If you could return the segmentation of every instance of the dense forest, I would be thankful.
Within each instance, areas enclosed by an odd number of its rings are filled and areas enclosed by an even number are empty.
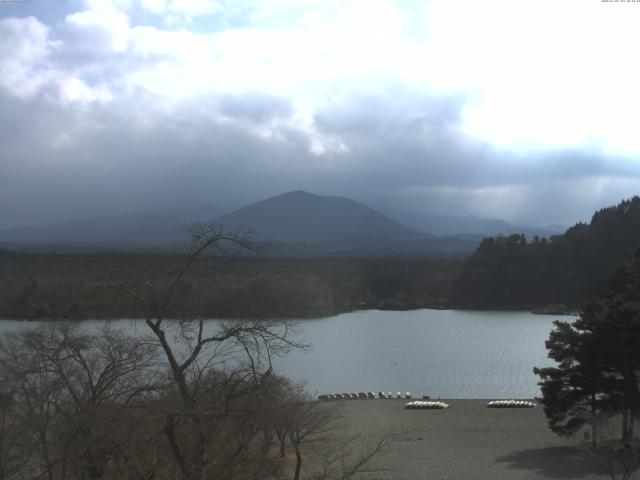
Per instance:
[[[444,306],[450,294],[450,287],[460,268],[461,261],[456,259],[405,258],[381,259],[293,259],[232,257],[211,257],[198,260],[181,286],[180,299],[173,308],[172,316],[188,317],[196,310],[207,317],[228,318],[298,318],[322,316],[366,308],[401,309]],[[176,255],[109,254],[80,255],[25,254],[0,251],[0,317],[18,319],[59,318],[121,318],[139,315],[135,302],[112,287],[120,285],[159,289],[184,265],[185,257]]]
[[[538,308],[553,304],[562,304],[572,307],[579,305],[586,299],[600,294],[606,287],[608,278],[624,255],[640,246],[640,197],[636,196],[617,205],[599,210],[593,216],[589,224],[580,223],[570,228],[562,235],[545,238],[535,238],[530,242],[522,235],[501,236],[484,239],[474,254],[468,258],[452,288],[452,303],[457,306],[472,308]]]

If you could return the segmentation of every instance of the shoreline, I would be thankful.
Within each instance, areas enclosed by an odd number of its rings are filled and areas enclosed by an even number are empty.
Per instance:
[[[366,306],[368,307],[340,310],[330,311],[308,314],[299,314],[272,316],[212,316],[206,315],[206,320],[244,320],[267,321],[271,320],[294,321],[318,320],[353,313],[370,311],[389,312],[403,312],[424,310],[448,311],[452,310],[470,312],[481,312],[488,313],[492,312],[501,313],[509,312],[520,313],[524,312],[540,316],[569,316],[574,317],[580,314],[576,311],[556,312],[525,308],[521,309],[509,308],[471,308],[432,306],[421,306],[402,308],[386,308],[383,306]],[[75,320],[80,321],[114,321],[138,319],[143,319],[143,317],[137,317],[133,315],[129,317],[115,316],[97,316],[90,318],[74,318],[58,319],[36,318],[18,318],[14,315],[5,314],[0,312],[0,321],[36,322],[41,321]],[[179,320],[176,318],[168,320]]]

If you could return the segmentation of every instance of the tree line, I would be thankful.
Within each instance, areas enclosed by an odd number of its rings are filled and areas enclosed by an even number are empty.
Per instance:
[[[189,277],[181,282],[181,295],[172,306],[172,315],[180,316],[197,302],[199,313],[209,318],[296,318],[319,317],[366,308],[394,308],[401,309],[443,306],[461,264],[459,259],[401,258],[348,258],[338,259],[300,258],[290,259],[256,255],[240,257],[218,256],[200,260],[193,265]],[[162,283],[172,278],[183,257],[175,255],[108,254],[98,255],[9,254],[0,258],[0,317],[12,319],[38,319],[52,314],[72,318],[130,318],[144,313],[136,301],[113,290],[107,289],[106,285],[133,281]]]
[[[452,304],[463,307],[480,308],[534,308],[552,304],[562,304],[577,307],[589,298],[596,296],[606,289],[607,280],[624,254],[640,246],[640,197],[636,196],[617,205],[600,210],[594,214],[589,224],[580,223],[572,227],[563,235],[552,236],[548,239],[535,237],[530,242],[522,235],[501,236],[484,239],[476,251],[466,261],[452,287]]]

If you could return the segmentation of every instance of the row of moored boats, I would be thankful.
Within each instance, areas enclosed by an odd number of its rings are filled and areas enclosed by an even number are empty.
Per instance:
[[[532,408],[536,407],[536,404],[530,401],[524,400],[515,400],[511,399],[509,400],[496,400],[487,402],[486,406],[489,408]],[[410,409],[444,409],[449,408],[449,404],[441,401],[412,401],[405,404],[405,408]]]
[[[358,393],[340,393],[324,395],[319,395],[318,399],[323,401],[338,400],[381,399],[402,399],[403,397],[400,391],[393,395],[392,392],[378,392],[377,396],[374,392],[362,392]],[[429,396],[423,395],[421,400],[413,400],[405,404],[405,408],[410,409],[445,409],[450,407],[448,403],[440,401],[431,401]],[[536,404],[527,400],[522,400],[506,399],[504,400],[495,400],[487,402],[486,406],[489,408],[535,408]],[[405,392],[404,399],[412,399],[411,392]]]
[[[449,408],[449,404],[445,402],[439,401],[413,401],[405,404],[405,408],[410,409],[445,409]]]
[[[384,392],[380,391],[377,395],[373,392],[345,393],[339,393],[323,395],[319,395],[318,399],[323,401],[336,400],[347,400],[370,399],[400,399],[404,396],[398,391],[395,395],[390,392]],[[409,392],[405,392],[404,398],[411,399],[413,395]],[[431,397],[424,395],[422,399],[427,399]]]
[[[492,408],[532,408],[536,407],[536,404],[530,401],[524,400],[515,400],[512,399],[508,400],[499,400],[491,401],[487,403],[487,407]]]

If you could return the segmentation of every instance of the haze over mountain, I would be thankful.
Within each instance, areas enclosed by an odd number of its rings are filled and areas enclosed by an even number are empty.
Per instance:
[[[442,215],[414,214],[399,211],[396,218],[404,224],[419,231],[428,232],[435,235],[476,235],[483,236],[507,235],[517,233],[521,233],[531,239],[535,236],[546,237],[564,232],[568,228],[561,225],[534,226],[508,223],[503,220],[485,218],[474,215],[460,216]]]
[[[184,244],[188,238],[186,231],[187,223],[182,221],[177,215],[165,214],[132,214],[128,215],[112,216],[57,224],[14,228],[6,230],[0,232],[0,242],[5,245],[23,247],[49,246],[55,247],[133,248],[145,246],[150,247],[159,245]]]
[[[231,230],[244,228],[253,230],[260,239],[271,243],[272,253],[277,255],[384,254],[458,254],[472,252],[480,238],[467,239],[451,237],[439,237],[408,228],[377,211],[348,198],[316,195],[301,191],[294,191],[263,200],[218,218],[216,222]],[[11,247],[47,249],[52,248],[66,248],[167,249],[184,248],[188,243],[188,225],[194,221],[209,221],[214,218],[213,209],[202,208],[185,213],[156,213],[113,216],[50,225],[14,228],[0,232],[0,244]]]
[[[337,237],[417,238],[425,234],[408,228],[379,212],[348,198],[316,195],[302,191],[294,191],[272,197],[243,208],[217,219],[217,222],[232,230],[245,227],[254,229],[259,236],[275,241],[300,242],[319,242]]]
[[[165,247],[174,247],[186,244],[189,240],[188,227],[192,222],[215,218],[220,211],[209,205],[194,205],[181,211],[153,212],[144,212],[124,215],[106,216],[52,224],[18,227],[0,231],[0,243],[11,247],[45,249],[52,247],[67,247],[132,249]]]
[[[262,200],[217,218],[213,207],[205,206],[192,207],[187,212],[145,213],[105,217],[46,225],[14,228],[0,231],[0,244],[11,247],[40,249],[57,248],[134,249],[183,249],[189,242],[188,226],[195,221],[207,222],[214,219],[228,230],[252,229],[260,239],[271,243],[271,252],[276,255],[427,254],[462,254],[471,252],[484,236],[519,232],[529,236],[556,233],[515,226],[499,220],[489,220],[476,217],[422,217],[425,230],[413,229],[367,206],[346,197],[316,195],[302,191],[293,191]]]
[[[469,252],[477,242],[454,239],[436,239],[430,235],[410,229],[377,211],[348,198],[316,195],[302,191],[294,191],[266,199],[219,218],[217,222],[229,230],[251,229],[261,238],[271,242],[271,251],[277,254],[311,255],[322,254],[433,254]]]

